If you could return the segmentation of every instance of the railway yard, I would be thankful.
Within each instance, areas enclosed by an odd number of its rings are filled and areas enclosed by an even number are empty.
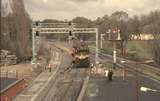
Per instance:
[[[1,8],[1,21],[0,44],[0,101],[160,101],[160,4],[160,0],[0,0]]]
[[[25,97],[27,101],[28,98],[33,101],[98,101],[106,101],[107,98],[110,101],[136,101],[138,98],[138,101],[159,101],[160,98],[159,93],[153,92],[142,92],[139,90],[141,86],[143,86],[155,89],[160,89],[159,85],[160,83],[158,78],[160,77],[158,71],[157,73],[157,68],[142,64],[134,64],[134,62],[131,63],[133,64],[126,64],[124,65],[120,63],[120,59],[116,69],[114,71],[113,81],[112,82],[107,80],[107,79],[104,75],[104,70],[101,66],[96,68],[101,69],[102,72],[97,73],[97,69],[85,68],[73,68],[72,65],[72,58],[67,49],[66,45],[61,45],[60,48],[57,44],[57,52],[60,52],[60,57],[62,57],[56,60],[61,61],[61,62],[57,67],[57,69],[53,69],[51,73],[47,71],[46,70],[45,75],[48,75],[48,79],[47,82],[42,80],[47,78],[43,77],[40,77],[38,81],[40,82],[41,80],[40,86],[36,83],[30,87],[29,87],[23,92],[15,98],[15,101],[22,101],[19,99],[23,99],[23,101]],[[112,66],[112,57],[103,53],[99,53],[99,61],[103,64],[107,64],[108,66]],[[126,75],[124,81],[123,78],[123,66],[125,66],[126,71]],[[91,60],[92,64],[95,61],[93,57],[95,57],[94,50],[93,51],[91,56]],[[37,85],[37,90],[33,91],[33,87],[34,85],[34,89]],[[28,95],[26,94],[31,94],[31,88],[33,92],[33,95]],[[152,71],[154,75],[151,75],[148,73],[152,73]],[[146,68],[146,66],[151,68],[144,69]],[[91,71],[95,71],[92,74]],[[120,91],[124,91],[123,93]]]

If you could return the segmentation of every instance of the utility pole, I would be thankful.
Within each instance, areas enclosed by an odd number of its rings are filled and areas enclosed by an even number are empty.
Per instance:
[[[101,34],[100,44],[100,48],[103,49],[103,45],[104,37],[105,34]]]
[[[98,29],[96,29],[96,49],[95,62],[97,65],[98,61],[98,46],[99,48],[98,41],[99,41],[98,38],[99,40],[98,35]]]
[[[116,47],[116,41],[113,41],[113,67],[115,70],[116,66],[117,59],[116,52],[117,54]]]
[[[36,58],[35,47],[35,42],[36,44],[35,39],[35,33],[36,32],[32,31],[32,60],[33,58],[32,63],[35,63],[36,62]]]
[[[71,44],[71,41],[73,37],[73,29],[72,22],[70,21],[68,22],[69,28],[69,34],[68,41],[69,39],[69,44]]]
[[[37,56],[36,47],[36,36],[39,36],[39,26],[40,28],[39,23],[38,21],[36,22],[35,23],[35,30],[32,29],[32,60],[33,58],[32,63],[35,63],[36,65],[36,54]]]

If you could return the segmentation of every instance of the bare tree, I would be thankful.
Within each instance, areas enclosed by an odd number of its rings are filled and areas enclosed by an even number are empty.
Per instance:
[[[2,33],[7,33],[6,36],[5,36],[1,34],[3,36],[3,40],[1,40],[1,46],[3,49],[7,49],[10,50],[16,54],[20,59],[24,59],[30,56],[31,55],[29,45],[29,33],[30,21],[27,13],[25,9],[23,0],[9,0],[9,5],[12,11],[12,12],[9,13],[2,17],[1,18],[3,22],[3,23],[2,27],[1,25]],[[4,6],[3,11],[7,10],[3,4],[2,7]]]
[[[153,12],[152,12],[148,15],[147,16],[143,16],[143,21],[142,19],[143,25],[143,30],[145,33],[149,33],[153,34],[154,38],[153,42],[151,44],[152,48],[152,52],[154,60],[159,64],[160,64],[160,11],[155,11]]]
[[[1,29],[2,23],[1,25],[2,17],[1,16],[2,12],[2,8],[1,5],[2,7],[1,0],[0,1],[0,27]],[[3,40],[2,39],[2,31],[0,30],[0,40]],[[0,43],[0,45],[0,51],[2,48]],[[1,41],[0,42],[1,44]]]

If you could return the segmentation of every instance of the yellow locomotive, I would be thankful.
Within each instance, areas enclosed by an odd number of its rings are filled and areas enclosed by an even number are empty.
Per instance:
[[[73,66],[76,67],[82,67],[82,68],[86,67],[86,68],[90,66],[90,53],[88,45],[84,42],[80,42],[79,44],[75,44],[77,45],[73,47],[74,49],[73,62]]]

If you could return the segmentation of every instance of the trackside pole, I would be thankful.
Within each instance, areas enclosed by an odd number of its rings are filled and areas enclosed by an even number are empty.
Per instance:
[[[116,67],[117,58],[116,60],[117,57],[116,54],[117,53],[116,48],[116,41],[113,41],[113,49],[114,47],[113,52],[113,67],[115,70]]]
[[[98,46],[99,48],[98,44],[98,40],[99,42],[98,37],[98,29],[96,29],[96,49],[95,62],[97,65],[98,61]]]

